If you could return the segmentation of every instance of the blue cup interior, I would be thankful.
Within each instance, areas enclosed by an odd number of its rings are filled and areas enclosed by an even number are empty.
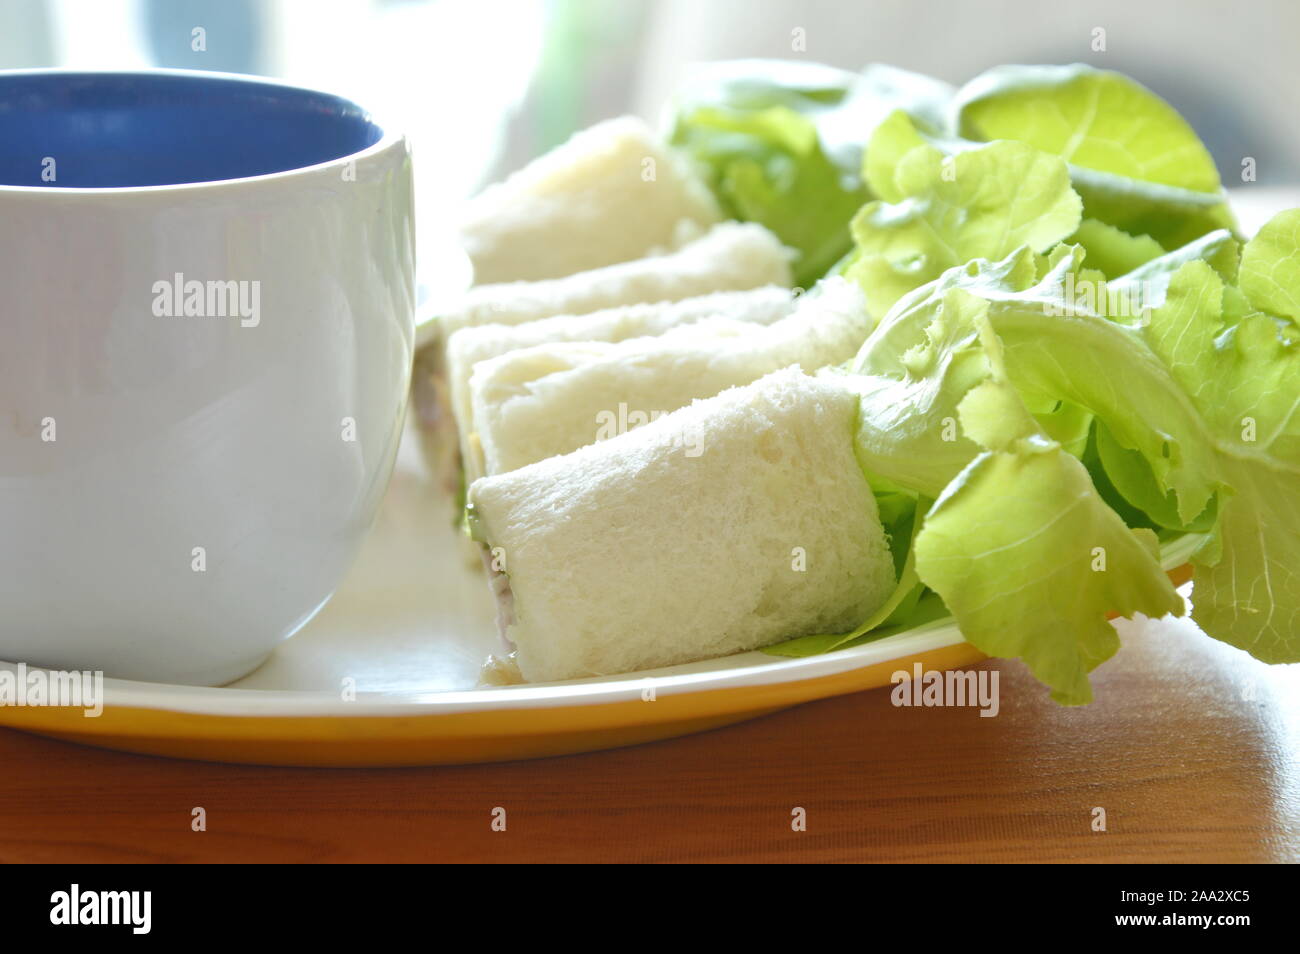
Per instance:
[[[331,95],[264,82],[201,74],[137,73],[52,73],[0,73],[0,185],[69,188],[125,188],[219,181],[289,171],[352,155],[378,142],[384,133],[357,105]]]

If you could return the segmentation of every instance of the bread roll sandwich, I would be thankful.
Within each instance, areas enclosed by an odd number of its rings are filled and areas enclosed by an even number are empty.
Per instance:
[[[812,376],[788,368],[693,404],[618,437],[475,482],[469,490],[471,528],[491,554],[506,635],[516,648],[519,670],[528,681],[549,681],[650,669],[759,648],[793,636],[851,630],[885,602],[895,584],[893,564],[872,493],[852,453],[858,399],[831,374]]]
[[[675,251],[550,280],[479,286],[469,290],[457,305],[440,315],[433,338],[418,351],[413,372],[413,401],[427,461],[439,482],[452,492],[459,489],[458,445],[445,352],[446,340],[459,329],[487,324],[515,326],[552,317],[582,315],[637,303],[678,301],[719,291],[752,289],[770,285],[790,286],[789,253],[769,231],[755,224],[723,223]]]
[[[718,291],[749,289],[771,284],[790,286],[789,253],[769,230],[753,223],[722,223],[671,251],[547,280],[476,285],[438,319],[444,337],[463,327],[485,324],[517,325],[557,315],[585,314],[612,307],[643,302],[674,301]]]
[[[469,380],[474,369],[481,362],[524,348],[568,342],[615,342],[657,335],[707,319],[723,317],[732,321],[766,326],[790,314],[796,298],[789,288],[774,285],[745,291],[719,292],[673,302],[640,303],[601,310],[585,315],[561,315],[517,326],[485,325],[461,329],[450,337],[446,346],[446,372],[452,408],[463,438],[472,432]]]
[[[809,371],[850,360],[873,327],[859,286],[839,278],[826,280],[800,299],[791,315],[765,327],[721,317],[675,328],[658,337],[646,337],[617,342],[552,343],[517,350],[477,364],[470,381],[471,413],[463,425],[466,469],[471,478],[508,471],[610,437],[733,386],[749,383],[777,369],[796,364]]]
[[[703,230],[723,218],[716,202],[704,182],[638,118],[624,117],[593,125],[472,200],[460,227],[460,243],[473,262],[476,284],[556,278],[646,256],[672,246],[682,221]]]

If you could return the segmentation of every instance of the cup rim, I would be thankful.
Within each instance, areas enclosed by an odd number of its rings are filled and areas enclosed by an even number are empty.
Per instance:
[[[382,134],[376,142],[358,151],[321,162],[258,175],[167,184],[96,187],[11,185],[0,183],[0,195],[42,195],[77,196],[134,195],[164,193],[188,190],[210,190],[255,183],[278,182],[333,172],[349,164],[373,157],[406,142],[406,136],[348,97],[327,88],[313,87],[255,74],[172,68],[86,69],[74,67],[42,67],[36,68],[0,69],[0,80],[16,76],[70,76],[143,77],[168,76],[189,79],[214,79],[282,89],[319,96],[333,97],[358,110]]]

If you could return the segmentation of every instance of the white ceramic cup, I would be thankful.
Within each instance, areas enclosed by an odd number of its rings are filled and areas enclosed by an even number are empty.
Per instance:
[[[414,260],[410,157],[405,140],[344,99],[272,82],[202,72],[86,73],[0,72],[0,660],[60,669],[93,670],[124,678],[216,686],[244,675],[313,616],[339,584],[375,514],[395,457],[405,408],[413,343]]]

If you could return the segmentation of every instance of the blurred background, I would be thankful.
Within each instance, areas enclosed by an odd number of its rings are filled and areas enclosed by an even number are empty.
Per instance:
[[[0,68],[59,66],[90,68],[176,67],[262,74],[342,93],[408,133],[416,151],[421,230],[455,215],[455,206],[487,184],[594,121],[630,111],[656,120],[670,91],[699,63],[735,57],[779,57],[813,60],[855,70],[870,62],[885,62],[960,83],[991,65],[1008,62],[1084,62],[1129,73],[1172,102],[1205,139],[1228,186],[1241,185],[1242,158],[1254,157],[1259,186],[1300,184],[1300,127],[1293,101],[1300,84],[1300,4],[1292,0],[1090,0],[1085,4],[1048,4],[1038,0],[0,0]]]

